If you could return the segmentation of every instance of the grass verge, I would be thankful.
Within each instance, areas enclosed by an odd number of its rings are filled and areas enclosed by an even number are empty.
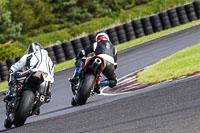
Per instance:
[[[182,76],[192,75],[193,74],[200,71],[200,44],[198,44],[180,51],[168,57],[161,60],[143,71],[138,73],[137,78],[138,81],[141,82],[150,83],[154,83],[172,79],[174,79],[178,78]]]
[[[168,34],[176,32],[193,26],[200,24],[200,20],[196,20],[198,21],[195,21],[179,26],[166,30],[159,32],[156,33],[151,35],[145,36],[141,38],[136,39],[128,42],[124,42],[126,43],[116,45],[116,47],[118,50],[119,51],[126,48],[136,45],[149,41],[162,36],[168,35]],[[66,61],[62,63],[55,65],[55,72],[65,69],[69,67],[72,67],[74,64],[74,59],[73,59],[69,61]],[[0,85],[0,91],[5,89],[9,86],[7,86],[7,82],[1,82]],[[140,79],[139,81],[141,81]]]

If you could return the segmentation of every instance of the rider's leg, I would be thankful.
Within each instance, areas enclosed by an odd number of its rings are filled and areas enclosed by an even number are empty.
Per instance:
[[[48,103],[50,102],[51,98],[51,90],[52,84],[49,80],[48,82],[48,86],[46,92],[46,96],[45,100],[46,98],[45,102]]]
[[[107,79],[103,81],[100,82],[100,87],[108,86],[112,88],[113,87],[117,84],[117,79],[114,69],[115,71],[114,65],[110,63],[108,63],[107,62],[106,67],[103,72],[103,73],[106,77]]]
[[[84,64],[84,60],[80,59],[76,60],[75,66],[76,64],[75,72],[73,76],[70,80],[71,82],[76,81],[79,79],[79,76],[82,70]]]
[[[11,73],[8,78],[8,82],[9,88],[8,88],[6,97],[3,99],[9,101],[14,97],[15,97],[16,93],[17,82],[14,76],[15,75]]]

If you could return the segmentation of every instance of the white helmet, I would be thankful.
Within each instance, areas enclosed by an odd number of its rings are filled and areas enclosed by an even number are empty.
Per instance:
[[[102,32],[100,34],[99,32],[96,36],[96,41],[103,40],[109,40],[109,38],[107,34]]]
[[[28,48],[28,54],[33,53],[31,52],[35,52],[41,49],[43,49],[42,45],[38,43],[31,43]]]

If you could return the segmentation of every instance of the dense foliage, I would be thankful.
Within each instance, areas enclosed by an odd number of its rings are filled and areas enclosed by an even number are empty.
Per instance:
[[[0,56],[1,54],[0,58],[0,62],[6,60],[7,59],[11,59],[11,58],[19,56],[21,54],[22,50],[17,47],[16,46],[17,42],[14,42],[10,41],[4,44],[0,44]]]
[[[10,39],[16,39],[20,36],[22,28],[20,27],[22,26],[21,23],[16,24],[16,23],[11,20],[11,12],[6,10],[4,7],[2,2],[0,2],[0,43],[4,43]]]
[[[64,41],[69,40],[78,36],[92,33],[117,24],[123,23],[127,21],[132,20],[139,17],[145,16],[159,12],[173,7],[177,5],[182,4],[193,1],[194,0],[0,0],[0,46],[7,42],[11,40],[18,41],[18,42],[15,46],[22,49],[22,53],[16,52],[16,55],[10,54],[6,59],[23,54],[29,43],[34,42],[38,42],[45,46],[51,45],[59,41]]]
[[[91,20],[93,18],[98,18],[107,15],[112,12],[131,8],[135,6],[136,5],[138,5],[146,3],[153,0],[91,0],[93,1],[89,0],[43,0],[45,1],[53,6],[53,13],[56,14],[57,18],[57,21],[55,21],[65,27],[69,27],[75,24],[79,24],[83,22]]]
[[[40,0],[7,0],[9,1],[7,4],[7,8],[12,14],[11,13],[12,20],[18,23],[22,23],[23,25],[23,32],[30,32],[30,30],[39,28],[43,26],[48,25],[53,23],[55,18],[53,13],[50,11],[52,11],[52,7],[47,3],[44,2]]]

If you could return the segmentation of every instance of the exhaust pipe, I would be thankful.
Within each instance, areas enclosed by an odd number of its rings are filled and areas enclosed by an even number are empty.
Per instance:
[[[97,58],[96,58],[91,66],[94,68],[94,67],[99,66],[103,63],[102,62],[101,59]]]

